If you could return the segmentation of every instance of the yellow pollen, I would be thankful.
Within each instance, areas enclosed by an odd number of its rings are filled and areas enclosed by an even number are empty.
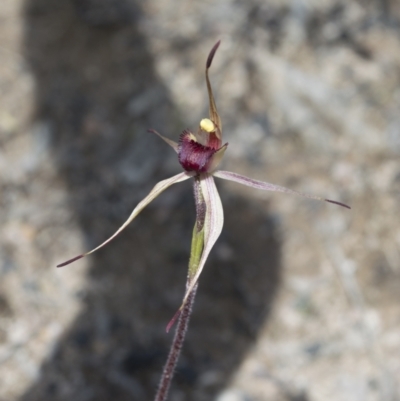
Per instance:
[[[215,124],[209,119],[206,118],[201,120],[200,125],[201,129],[209,133],[215,131]]]

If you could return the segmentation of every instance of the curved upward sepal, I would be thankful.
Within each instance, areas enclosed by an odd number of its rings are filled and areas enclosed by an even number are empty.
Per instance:
[[[217,111],[217,110],[213,94],[209,78],[208,71],[212,63],[215,54],[220,44],[219,40],[213,47],[210,52],[207,59],[205,73],[206,77],[206,81],[209,99],[209,112],[211,121],[216,124],[217,128],[215,132],[218,138],[221,139],[222,127],[222,123]]]

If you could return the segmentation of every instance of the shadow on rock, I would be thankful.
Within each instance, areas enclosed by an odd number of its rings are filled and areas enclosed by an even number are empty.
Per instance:
[[[140,16],[140,10],[128,2],[120,2],[126,12],[112,11],[113,19],[102,18],[101,10],[91,9],[96,3],[78,6],[73,2],[53,0],[26,1],[26,57],[37,79],[37,119],[47,121],[52,127],[52,149],[59,168],[59,175],[73,195],[72,206],[89,248],[106,238],[126,217],[134,206],[158,180],[165,177],[166,145],[143,133],[147,127],[163,128],[165,132],[174,132],[179,117],[154,71],[152,58],[146,47],[146,40],[136,29],[135,22]],[[91,256],[87,289],[80,295],[83,309],[42,367],[40,377],[20,400],[150,400],[154,394],[172,337],[165,334],[165,326],[180,304],[184,291],[191,233],[195,215],[190,185],[183,183],[170,189],[157,201],[146,209],[123,235],[103,250]],[[212,399],[225,385],[256,338],[258,331],[265,321],[279,285],[280,267],[280,247],[273,225],[267,215],[253,203],[222,191],[226,220],[224,230],[202,275],[192,320],[171,393],[171,401],[185,394],[184,398],[194,400]]]

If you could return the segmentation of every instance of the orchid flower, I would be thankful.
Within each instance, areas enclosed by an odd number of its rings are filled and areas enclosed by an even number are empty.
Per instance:
[[[228,146],[228,142],[222,145],[222,123],[216,107],[208,72],[220,43],[219,40],[211,50],[207,58],[205,74],[209,100],[209,118],[205,118],[200,121],[198,131],[194,133],[187,129],[182,132],[178,142],[168,139],[154,130],[148,130],[157,135],[173,148],[184,171],[172,177],[159,182],[142,201],[138,204],[124,224],[109,238],[93,250],[75,257],[57,266],[62,267],[91,254],[106,245],[127,227],[145,207],[165,190],[174,184],[193,178],[195,182],[195,196],[197,215],[198,232],[202,231],[202,240],[198,241],[199,259],[189,274],[185,293],[182,304],[177,313],[168,325],[167,330],[171,327],[175,320],[186,304],[190,295],[195,288],[208,257],[222,230],[224,219],[222,204],[214,181],[214,177],[234,182],[257,189],[268,191],[282,192],[301,196],[322,201],[326,201],[350,209],[350,207],[340,202],[312,195],[299,192],[280,186],[246,177],[236,173],[217,169]]]

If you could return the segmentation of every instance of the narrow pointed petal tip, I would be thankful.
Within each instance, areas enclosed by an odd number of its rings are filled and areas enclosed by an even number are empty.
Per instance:
[[[170,146],[173,148],[176,153],[178,153],[179,152],[178,147],[178,143],[177,143],[174,141],[167,138],[156,131],[157,130],[152,129],[148,129],[147,131],[156,135],[162,139],[164,141]]]
[[[82,254],[80,255],[79,255],[62,263],[57,265],[56,267],[58,268],[63,267],[76,261],[84,257],[85,255],[86,254]]]
[[[351,207],[343,203],[337,201],[326,199],[324,200],[330,203],[338,205],[346,208],[351,209]]]
[[[168,333],[175,323],[176,321],[179,317],[182,311],[182,306],[174,315],[173,317],[167,325],[166,328],[166,333]]]
[[[206,67],[207,69],[210,68],[211,65],[215,54],[221,42],[221,40],[219,40],[213,47],[209,54],[208,59],[207,57]]]

